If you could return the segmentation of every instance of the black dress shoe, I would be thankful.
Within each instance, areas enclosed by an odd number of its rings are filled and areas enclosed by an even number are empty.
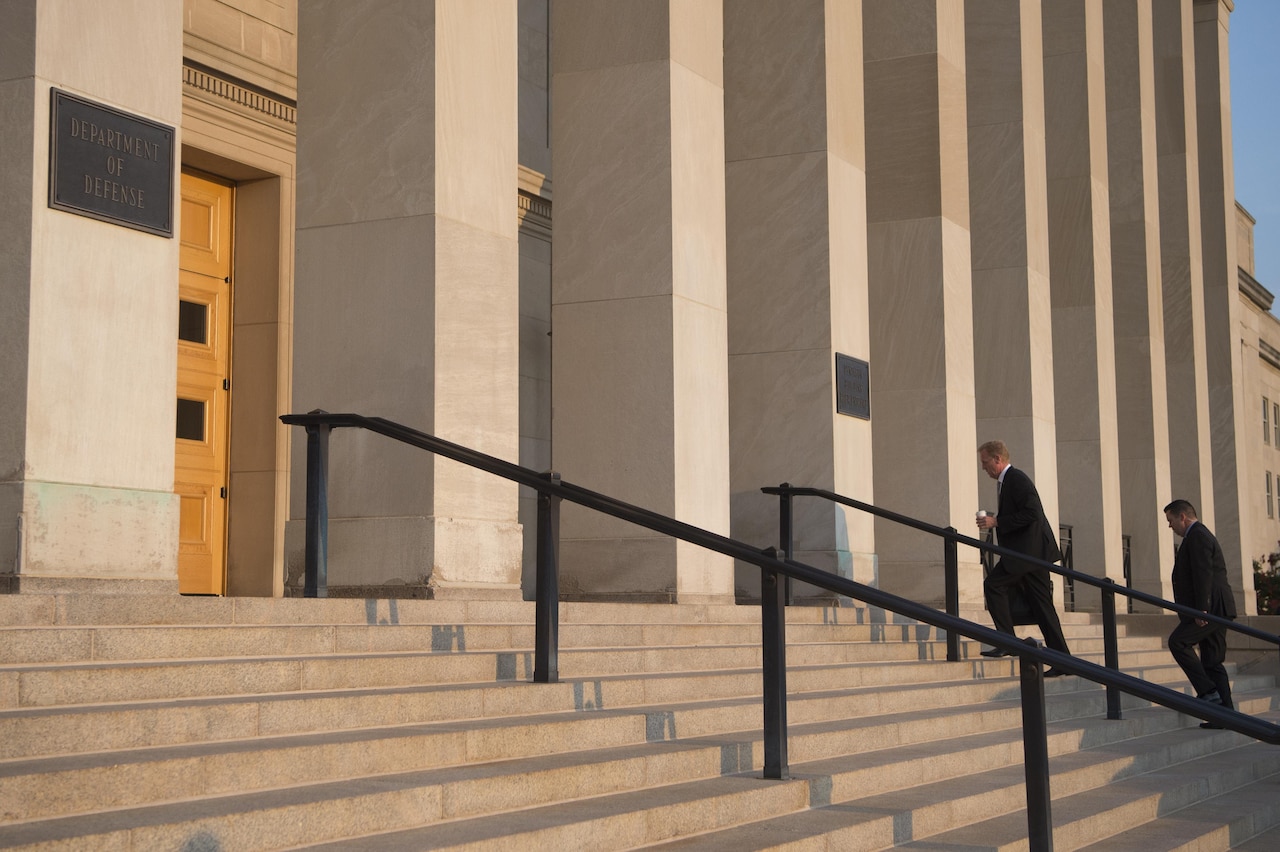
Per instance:
[[[1220,705],[1223,703],[1220,696],[1219,692],[1215,690],[1211,691],[1211,692],[1198,696],[1198,698],[1212,704]]]
[[[1068,675],[1071,673],[1052,667],[1045,671],[1043,676],[1046,678],[1054,678]]]
[[[999,648],[993,648],[981,651],[980,654],[985,657],[994,658],[1009,656],[1009,653]]]

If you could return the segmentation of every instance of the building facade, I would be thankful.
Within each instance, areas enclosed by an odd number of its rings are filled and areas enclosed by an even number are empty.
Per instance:
[[[1280,446],[1277,440],[1277,415],[1280,411],[1280,322],[1271,311],[1275,296],[1254,277],[1253,231],[1254,219],[1244,208],[1237,205],[1239,274],[1241,313],[1241,346],[1246,395],[1261,416],[1261,424],[1256,418],[1254,432],[1248,443],[1246,479],[1251,495],[1244,508],[1250,515],[1253,535],[1247,555],[1251,560],[1261,563],[1280,549]]]
[[[777,505],[759,489],[782,481],[823,488],[965,532],[996,494],[977,466],[976,445],[1000,437],[1037,482],[1050,518],[1071,527],[1075,568],[1168,597],[1174,541],[1159,509],[1173,497],[1190,498],[1222,541],[1241,606],[1253,611],[1251,560],[1280,530],[1259,496],[1280,470],[1280,409],[1264,411],[1269,443],[1258,444],[1258,406],[1280,404],[1280,335],[1240,250],[1232,171],[1228,52],[1231,0],[313,0],[22,0],[9,4],[0,57],[0,106],[12,139],[0,207],[7,261],[0,273],[0,577],[10,591],[70,588],[280,596],[301,585],[304,444],[277,416],[319,408],[388,418],[762,547],[777,543]],[[516,597],[531,593],[533,496],[508,483],[364,433],[339,431],[331,443],[329,581],[333,594]],[[759,579],[730,560],[588,512],[563,510],[562,591],[570,597],[687,602],[749,600]],[[925,538],[816,499],[797,504],[796,558],[915,599],[941,601],[941,547]],[[171,204],[170,229],[140,227],[135,164],[165,189],[146,198]],[[125,164],[117,150],[135,138],[171,148],[171,160]],[[962,548],[962,603],[982,605],[977,552]]]

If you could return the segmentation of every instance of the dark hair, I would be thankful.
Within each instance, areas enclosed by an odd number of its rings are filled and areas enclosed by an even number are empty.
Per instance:
[[[1194,519],[1198,517],[1195,507],[1188,501],[1184,499],[1176,499],[1165,507],[1163,511],[1167,514],[1172,513],[1178,515],[1185,515]]]

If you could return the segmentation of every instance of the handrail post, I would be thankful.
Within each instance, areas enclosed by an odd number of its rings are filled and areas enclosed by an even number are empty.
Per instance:
[[[789,560],[794,559],[793,501],[789,483],[784,482],[779,487],[783,490],[779,497],[779,506],[780,518],[779,522],[780,544],[784,559]],[[788,576],[785,580],[785,601],[788,606],[794,603],[793,583],[792,578]]]
[[[558,610],[559,604],[558,579],[559,523],[561,498],[557,495],[539,490],[537,504],[537,538],[536,549],[534,683],[558,683]],[[559,485],[561,481],[560,473],[549,471],[543,474],[552,485]]]
[[[328,526],[327,495],[328,457],[329,439],[332,427],[327,424],[306,425],[307,442],[306,505],[304,573],[304,596],[310,598],[327,598],[327,548]]]
[[[1102,588],[1102,606],[1104,634],[1104,665],[1111,670],[1119,670],[1115,592],[1113,588]],[[1112,685],[1106,685],[1107,720],[1118,720],[1122,718],[1121,699],[1119,689]],[[1104,578],[1109,585],[1114,586],[1114,581],[1109,578]]]
[[[1024,749],[1024,764],[1029,848],[1030,852],[1052,852],[1053,847],[1047,737],[1047,720],[1045,706],[1043,672],[1039,661],[1019,655]],[[1029,638],[1028,643],[1036,642]]]
[[[944,545],[945,610],[949,616],[959,616],[958,562],[958,542],[953,538],[945,538]],[[946,658],[948,662],[960,662],[959,640],[960,636],[954,631],[946,631]],[[957,533],[954,527],[947,527],[949,533]]]
[[[280,416],[282,423],[303,426],[307,432],[306,546],[304,595],[327,597],[327,493],[329,436],[334,428],[359,427],[535,489],[539,494],[537,666],[535,680],[557,680],[559,503],[564,500],[761,567],[762,671],[764,683],[765,778],[788,778],[787,746],[785,642],[786,593],[782,577],[808,583],[961,636],[1008,644],[998,633],[953,615],[790,559],[781,562],[777,548],[761,551],[744,543],[561,481],[558,474],[537,472],[383,419],[315,411]],[[1106,670],[1080,660],[1063,663],[1067,671],[1107,685],[1118,681],[1116,689],[1209,721],[1270,744],[1280,744],[1280,726],[1230,710],[1213,707],[1188,696],[1119,672],[1113,597],[1117,591],[1142,602],[1196,616],[1193,609],[1086,574],[1073,572],[1069,575],[1101,589],[1110,611],[1103,622],[1108,628]],[[1050,850],[1052,845],[1042,663],[1024,659],[1029,652],[1053,662],[1060,654],[1018,649],[1022,685],[1029,824],[1032,850]],[[945,529],[835,495],[834,500],[894,522],[953,540],[944,561],[957,565],[953,552],[959,544],[1002,551],[957,533],[953,527]],[[776,493],[786,492],[786,547],[792,548],[791,497],[803,495],[830,496],[829,492],[785,484]],[[1214,623],[1280,645],[1280,636],[1209,615]],[[1042,563],[1064,577],[1064,569]]]
[[[785,779],[789,777],[787,747],[785,638],[785,585],[776,571],[761,567],[762,616],[761,620],[762,638],[763,711],[764,728],[763,732],[764,754],[763,777],[767,779]],[[776,558],[778,552],[770,547],[765,553]]]

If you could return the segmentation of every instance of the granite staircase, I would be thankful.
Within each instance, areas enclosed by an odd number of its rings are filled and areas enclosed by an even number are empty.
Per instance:
[[[1019,685],[1012,659],[985,659],[967,642],[965,662],[945,663],[945,641],[933,629],[860,607],[788,609],[789,780],[763,780],[759,610],[755,607],[562,603],[558,684],[532,684],[533,604],[520,602],[181,598],[66,594],[0,597],[0,849],[212,851],[283,849],[386,850],[607,850],[641,848],[726,850],[1027,849]],[[1103,690],[1074,676],[1046,681],[1055,849],[1280,849],[1280,750],[1227,731],[1201,730],[1196,719],[1126,698],[1123,720],[1107,721]],[[1186,689],[1158,637],[1122,636],[1121,665],[1128,673]],[[1280,692],[1273,676],[1236,671],[1236,702],[1244,712],[1280,720]],[[1075,654],[1102,661],[1101,627],[1086,614],[1066,614],[1063,622]]]

